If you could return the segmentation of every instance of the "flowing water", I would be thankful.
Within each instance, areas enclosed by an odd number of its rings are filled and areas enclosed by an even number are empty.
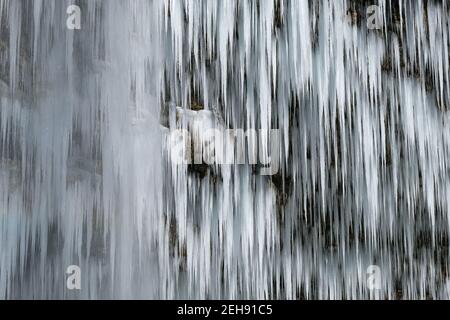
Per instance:
[[[447,1],[358,0],[134,0],[0,0],[0,298],[134,298],[373,299],[449,298],[450,174],[450,7]],[[258,130],[259,158],[278,164],[272,174],[260,174],[266,162],[242,164],[174,164],[171,132],[188,128],[196,141],[210,128],[225,130]],[[81,268],[81,290],[68,290],[66,269],[73,264]],[[70,30],[67,24],[69,5],[78,5],[81,10],[81,29]],[[375,4],[379,24],[375,28],[369,23],[367,8]],[[235,152],[236,144],[225,144],[226,154]],[[266,132],[278,132],[276,145]],[[369,284],[375,270],[375,288]]]

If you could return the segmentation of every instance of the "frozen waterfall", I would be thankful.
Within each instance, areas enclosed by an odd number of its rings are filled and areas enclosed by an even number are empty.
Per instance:
[[[194,298],[198,299],[450,299],[450,17],[450,3],[441,0],[0,0],[0,299]],[[227,135],[220,147],[229,162],[219,163],[219,144],[212,146],[215,162],[189,161],[209,130],[245,133],[236,138]],[[76,265],[80,269],[81,289],[71,291],[67,286],[67,267]],[[70,6],[79,8],[80,28],[69,28]],[[174,136],[174,132],[189,132],[190,138]],[[232,157],[239,154],[245,162],[236,164]],[[182,163],[172,161],[181,150]],[[371,286],[372,270],[378,278]]]

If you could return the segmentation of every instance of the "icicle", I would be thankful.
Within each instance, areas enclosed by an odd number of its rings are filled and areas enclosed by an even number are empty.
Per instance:
[[[449,57],[450,27],[447,2],[375,0],[380,16],[378,28],[369,27],[366,5],[353,0],[290,1],[286,0],[164,0],[158,1],[80,0],[81,30],[69,30],[66,25],[68,0],[0,0],[0,298],[298,298],[347,299],[448,298],[448,241],[450,226],[450,100]],[[82,290],[69,290],[65,285],[69,265],[78,265],[82,273]],[[380,270],[379,288],[368,287],[368,273]],[[221,141],[208,139],[212,129],[224,134]],[[181,155],[187,163],[177,164],[172,160]]]

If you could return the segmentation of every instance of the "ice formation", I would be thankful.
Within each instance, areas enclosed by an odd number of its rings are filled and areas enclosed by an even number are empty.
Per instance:
[[[450,174],[450,36],[449,5],[447,1],[370,0],[203,0],[0,0],[0,298],[72,299],[87,298],[131,298],[374,299],[449,298]],[[279,130],[281,142],[274,154],[269,135],[260,136],[263,157],[276,156],[280,168],[274,175],[261,175],[262,165],[175,164],[172,160],[171,131],[185,128],[193,132],[193,145],[208,128],[254,130]],[[81,271],[81,290],[68,290],[66,269],[77,264]],[[81,8],[81,30],[67,29],[67,9],[72,4]],[[379,27],[368,27],[367,8],[375,4]],[[368,284],[368,271],[380,270],[380,287],[373,289]],[[224,145],[226,155],[235,151],[235,145]]]

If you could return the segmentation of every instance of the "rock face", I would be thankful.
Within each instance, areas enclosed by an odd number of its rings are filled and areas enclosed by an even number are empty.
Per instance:
[[[268,0],[156,1],[80,0],[81,30],[68,30],[63,0],[0,0],[0,251],[0,298],[231,298],[346,299],[449,298],[448,285],[450,209],[450,83],[449,79],[450,7],[446,1],[362,1],[330,0],[308,1]],[[277,160],[280,168],[272,175],[261,175],[265,163],[222,164],[212,163],[176,164],[171,160],[173,131],[187,129],[198,142],[209,128],[264,132],[277,129],[280,139],[276,149],[265,134],[254,151],[247,139],[245,152],[249,158],[255,150],[265,160]],[[67,266],[80,265],[83,291],[70,291],[64,287]],[[367,281],[375,276],[376,289]],[[233,143],[225,154],[237,151]]]

